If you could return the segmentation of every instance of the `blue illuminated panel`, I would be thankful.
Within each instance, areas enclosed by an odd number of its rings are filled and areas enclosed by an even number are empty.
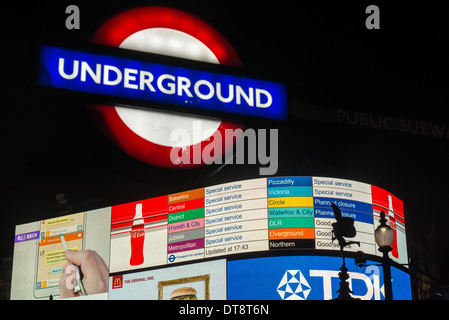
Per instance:
[[[287,256],[283,257],[271,257],[243,260],[227,261],[227,278],[228,300],[328,300],[338,298],[339,282],[338,274],[342,265],[342,259],[338,257],[312,256]],[[371,261],[366,262],[372,266],[360,267],[356,266],[353,259],[346,259],[346,265],[350,277],[348,281],[353,292],[353,297],[365,300],[384,300],[383,277],[382,267]],[[393,299],[398,300],[412,300],[410,275],[392,266]]]
[[[137,60],[51,46],[43,45],[41,48],[38,81],[40,85],[56,88],[123,98],[127,98],[185,107],[281,120],[285,120],[287,116],[287,102],[285,85],[273,82],[237,76]]]

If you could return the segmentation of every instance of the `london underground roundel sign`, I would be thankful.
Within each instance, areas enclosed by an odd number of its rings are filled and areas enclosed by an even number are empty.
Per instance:
[[[124,151],[130,155],[144,162],[161,167],[172,168],[186,168],[204,165],[202,158],[200,163],[192,161],[188,163],[174,163],[170,157],[171,153],[183,158],[189,158],[195,154],[202,154],[203,149],[219,135],[224,136],[225,130],[230,129],[242,128],[241,125],[225,122],[218,119],[209,119],[192,116],[172,114],[168,112],[116,106],[88,104],[89,110],[104,133]],[[92,41],[100,44],[206,62],[234,66],[241,66],[241,62],[235,51],[222,35],[205,22],[187,13],[175,9],[163,7],[144,7],[129,10],[115,16],[102,25],[93,36]],[[192,139],[184,139],[180,142],[171,140],[171,132],[181,129],[187,132]],[[226,142],[214,157],[219,156],[232,146],[232,142]],[[194,132],[201,129],[201,135]]]

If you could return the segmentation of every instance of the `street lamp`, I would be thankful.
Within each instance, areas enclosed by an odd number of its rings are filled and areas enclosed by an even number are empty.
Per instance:
[[[393,229],[386,224],[385,213],[381,210],[380,217],[380,225],[376,228],[375,233],[375,241],[379,247],[379,251],[383,253],[382,265],[384,280],[385,300],[392,300],[392,294],[391,271],[391,260],[388,254],[392,249],[392,245],[394,241],[394,233]]]

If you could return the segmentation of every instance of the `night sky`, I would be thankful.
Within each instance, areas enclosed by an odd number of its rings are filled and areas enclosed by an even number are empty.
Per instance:
[[[443,37],[447,13],[435,4],[424,2],[419,6],[407,3],[355,2],[341,4],[317,2],[303,4],[299,1],[148,1],[39,2],[32,4],[15,4],[2,11],[1,118],[2,151],[1,182],[1,257],[13,255],[14,225],[54,217],[60,210],[56,205],[55,194],[65,193],[75,212],[138,200],[225,182],[258,177],[259,165],[228,165],[224,167],[212,166],[189,170],[171,170],[154,167],[141,162],[124,153],[101,132],[89,114],[82,98],[62,92],[50,93],[36,85],[37,50],[40,43],[48,41],[64,44],[86,44],[99,26],[112,16],[127,9],[149,5],[163,5],[183,10],[204,20],[224,35],[238,53],[247,72],[278,80],[287,85],[289,102],[289,121],[279,128],[279,169],[276,175],[326,176],[356,180],[379,186],[391,192],[404,201],[408,234],[433,257],[439,257],[442,269],[448,263],[447,229],[449,218],[447,200],[449,171],[447,167],[449,141],[447,61],[447,37]],[[375,116],[368,127],[359,121],[362,113],[402,120],[403,131],[379,129]],[[68,31],[65,26],[65,9],[71,3],[80,7],[81,29]],[[365,26],[365,9],[371,3],[380,7],[380,30],[368,30]],[[337,121],[337,109],[350,113],[350,119]],[[429,125],[439,124],[443,131],[432,136]],[[258,127],[272,127],[273,123],[259,122]],[[351,124],[358,117],[359,123]]]

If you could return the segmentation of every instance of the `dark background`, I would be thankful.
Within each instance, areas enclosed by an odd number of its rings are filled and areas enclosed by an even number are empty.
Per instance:
[[[63,92],[52,93],[37,87],[33,73],[36,66],[36,50],[42,41],[81,44],[86,43],[98,27],[111,17],[127,9],[148,5],[163,5],[183,10],[204,20],[224,35],[240,56],[246,71],[279,79],[287,85],[290,115],[288,122],[281,125],[259,122],[258,127],[279,127],[279,169],[276,175],[328,176],[356,180],[379,186],[391,192],[404,201],[415,297],[425,297],[416,293],[423,282],[428,283],[428,297],[440,286],[449,285],[448,206],[448,144],[449,140],[447,63],[446,11],[434,2],[411,3],[407,2],[363,2],[241,1],[96,1],[42,1],[32,4],[15,2],[1,11],[1,149],[1,186],[0,195],[1,229],[1,257],[12,256],[15,225],[53,217],[65,209],[56,206],[55,194],[64,193],[74,212],[113,205],[235,180],[257,178],[259,165],[228,165],[222,168],[213,166],[190,170],[165,170],[142,163],[125,154],[104,136],[86,110],[85,101]],[[407,132],[384,130],[370,126],[337,121],[337,109],[351,110],[354,119],[362,113],[410,120]],[[374,3],[380,7],[380,30],[368,30],[365,26],[365,7]],[[81,30],[67,30],[65,8],[74,3],[80,8]],[[445,125],[444,137],[433,137],[417,130],[422,122]]]

